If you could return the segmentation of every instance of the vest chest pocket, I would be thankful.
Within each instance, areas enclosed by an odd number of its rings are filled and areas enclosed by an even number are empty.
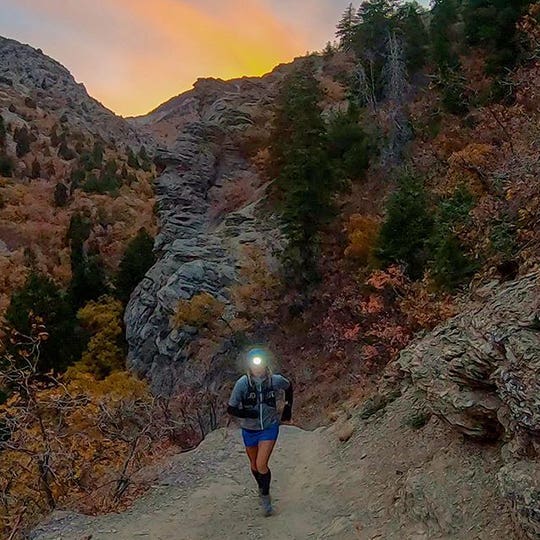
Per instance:
[[[257,405],[257,395],[255,391],[252,391],[247,393],[243,401],[243,406],[246,407],[253,407]]]
[[[274,390],[270,389],[265,392],[263,400],[265,404],[266,404],[271,407],[275,408],[276,406],[276,394]]]

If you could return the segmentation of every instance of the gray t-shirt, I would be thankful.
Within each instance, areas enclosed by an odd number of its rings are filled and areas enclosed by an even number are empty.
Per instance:
[[[266,429],[280,420],[277,408],[272,407],[265,403],[261,403],[262,385],[265,379],[251,377],[252,384],[257,394],[257,406],[251,407],[259,412],[259,418],[240,418],[241,428],[251,430],[259,430]],[[243,401],[246,397],[250,389],[247,375],[243,375],[236,383],[233,389],[229,402],[230,406],[239,408],[243,408]],[[267,380],[266,384],[272,387],[274,391],[286,390],[290,386],[290,382],[284,377],[278,374],[271,375],[271,385]]]

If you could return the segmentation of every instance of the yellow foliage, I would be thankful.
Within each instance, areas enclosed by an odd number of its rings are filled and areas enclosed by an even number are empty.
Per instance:
[[[353,214],[349,219],[346,229],[347,231],[349,244],[345,251],[345,256],[359,262],[364,265],[370,264],[373,255],[373,251],[379,231],[379,221],[374,217],[357,214]]]
[[[251,246],[244,249],[245,258],[240,270],[240,283],[231,289],[231,296],[236,308],[237,314],[231,325],[235,331],[245,331],[268,316],[273,314],[281,292],[280,281],[278,277],[270,268],[265,255],[259,247]]]
[[[222,317],[226,306],[207,292],[203,292],[195,295],[190,300],[181,299],[178,303],[172,321],[175,326],[179,328],[186,326],[191,326],[197,328],[207,327],[216,324]]]
[[[7,537],[17,527],[31,525],[46,513],[59,505],[93,513],[112,510],[126,493],[130,476],[153,458],[165,434],[164,426],[157,415],[153,399],[145,383],[124,372],[117,372],[101,381],[95,380],[90,374],[80,373],[70,381],[54,381],[42,383],[23,369],[12,365],[9,379],[18,381],[11,396],[0,408],[0,421],[10,436],[0,441],[0,494],[2,501],[0,508],[0,537]],[[0,386],[4,382],[0,373]]]
[[[92,334],[86,350],[83,354],[81,360],[68,370],[68,377],[73,378],[79,373],[89,373],[101,380],[111,373],[123,369],[125,361],[124,354],[121,345],[123,335],[121,321],[123,310],[122,304],[117,300],[111,297],[104,297],[96,302],[91,302],[78,311],[77,315],[82,327]]]

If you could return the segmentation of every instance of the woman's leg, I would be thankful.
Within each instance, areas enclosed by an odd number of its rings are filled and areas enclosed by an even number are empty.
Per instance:
[[[255,479],[260,489],[261,487],[261,476],[257,469],[257,464],[258,446],[248,446],[244,448],[246,448],[246,452],[250,461],[251,472]]]
[[[261,502],[266,516],[270,516],[273,512],[270,495],[271,472],[268,466],[268,463],[272,452],[276,442],[275,440],[264,440],[259,442],[257,457],[257,467],[260,477]]]
[[[274,447],[276,442],[275,440],[271,441],[260,441],[256,452],[255,453],[256,465],[256,469],[259,473],[264,474],[269,473],[268,463]]]
[[[257,471],[257,462],[258,450],[258,446],[252,446],[254,447],[248,446],[250,447],[245,447],[246,451],[247,454],[250,461],[250,464],[252,471]]]

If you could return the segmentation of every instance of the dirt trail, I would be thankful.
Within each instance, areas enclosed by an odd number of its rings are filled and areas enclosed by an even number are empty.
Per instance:
[[[140,538],[152,540],[263,540],[487,540],[493,538],[520,539],[497,490],[497,473],[501,468],[500,449],[495,446],[481,446],[467,442],[434,417],[424,426],[411,426],[411,416],[424,410],[425,404],[412,388],[398,399],[367,414],[365,408],[354,410],[344,407],[341,418],[331,427],[309,432],[284,425],[271,464],[274,479],[272,489],[277,514],[267,519],[262,516],[255,487],[237,429],[222,429],[210,434],[196,450],[155,464],[157,484],[125,513],[91,518],[71,513],[56,513],[29,536],[33,540],[131,540]],[[345,431],[350,436],[346,442],[338,442]]]
[[[246,538],[271,540],[324,538],[357,539],[348,515],[341,515],[337,499],[342,468],[321,430],[306,432],[294,427],[283,426],[278,444],[272,459],[273,482],[272,490],[276,511],[274,516],[267,518],[262,516],[254,481],[250,475],[238,430],[219,430],[209,435],[196,451],[176,457],[158,486],[126,513],[92,518],[88,518],[71,514],[57,514],[53,522],[42,527],[48,532],[36,532],[34,538],[42,540],[62,539],[79,540],[91,536],[92,540],[148,538],[154,540],[197,540],[221,538],[226,539]],[[345,532],[349,524],[351,533]]]

